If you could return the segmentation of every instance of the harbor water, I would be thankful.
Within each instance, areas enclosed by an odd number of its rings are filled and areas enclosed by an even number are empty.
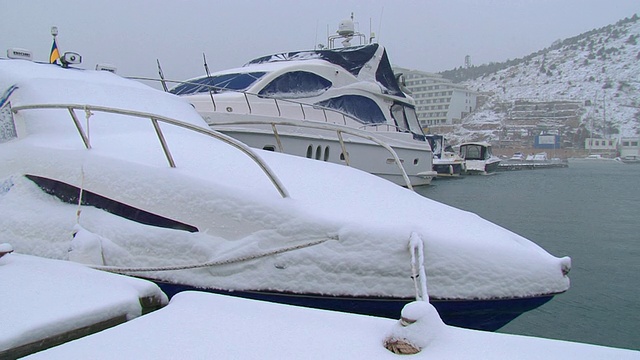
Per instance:
[[[555,256],[568,256],[572,257],[571,288],[537,309],[522,315],[503,328],[499,332],[534,336],[640,350],[640,165],[612,163],[573,163],[567,168],[506,171],[487,176],[469,176],[457,179],[436,179],[431,186],[416,189],[424,196],[477,214],[535,242]]]

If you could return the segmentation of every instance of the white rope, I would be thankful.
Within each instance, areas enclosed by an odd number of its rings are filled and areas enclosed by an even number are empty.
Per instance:
[[[85,175],[83,166],[81,166],[81,184],[80,188],[79,193],[78,205],[76,213],[76,223],[79,224],[79,220],[81,212],[81,205],[83,193]],[[85,104],[84,108],[86,123],[86,133],[88,142],[90,145],[90,132],[89,123],[90,125],[89,119],[93,114]]]
[[[78,204],[76,214],[76,223],[79,224],[79,220],[81,213],[81,207],[83,194],[84,182],[85,179],[84,168],[82,164],[81,169],[81,183],[79,189]]]
[[[273,250],[261,253],[220,260],[218,260],[202,263],[171,266],[153,267],[123,267],[101,266],[89,266],[95,269],[118,273],[145,272],[182,270],[217,266],[252,260],[268,256],[275,255],[287,252],[309,247],[321,244],[329,240],[338,240],[334,237],[328,237],[318,240],[312,241],[302,244]]]
[[[409,246],[411,255],[412,277],[416,294],[416,300],[428,301],[428,295],[425,269],[424,264],[424,244],[422,239],[416,232],[412,232],[410,236]]]

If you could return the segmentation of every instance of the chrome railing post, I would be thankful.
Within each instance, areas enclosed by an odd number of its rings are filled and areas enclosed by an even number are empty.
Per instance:
[[[90,142],[88,137],[84,131],[74,111],[73,107],[67,107],[67,108],[80,135],[84,144],[87,149],[91,149],[91,147]]]
[[[217,110],[216,104],[213,96],[213,91],[210,89],[209,88],[209,93],[213,107],[213,111],[216,112]]]
[[[243,92],[248,108],[248,113],[251,114],[252,112],[251,106],[246,92]]]
[[[271,123],[272,128],[278,147],[279,152],[284,152],[283,146],[279,135],[275,123]]]
[[[337,133],[340,145],[341,145],[342,152],[347,166],[350,166],[350,162],[348,153],[347,153],[343,138],[342,133],[342,131],[338,130]]]
[[[281,110],[279,106],[278,101],[275,97],[274,100],[276,107],[278,111],[278,117],[281,117],[282,115]]]
[[[167,159],[169,163],[170,167],[175,168],[176,166],[166,142],[165,138],[159,126],[158,121],[158,120],[152,117],[151,116],[151,121],[154,127],[154,129],[159,139],[164,152]]]

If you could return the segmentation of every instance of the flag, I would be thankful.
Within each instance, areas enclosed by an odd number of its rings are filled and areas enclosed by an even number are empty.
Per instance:
[[[50,55],[50,63],[52,64],[56,63],[57,65],[57,60],[60,59],[59,51],[57,45],[55,38],[56,37],[54,37]]]

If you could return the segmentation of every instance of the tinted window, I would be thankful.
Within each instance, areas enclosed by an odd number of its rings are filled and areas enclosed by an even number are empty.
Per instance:
[[[339,97],[333,98],[317,103],[316,105],[338,110],[354,117],[365,123],[385,123],[386,120],[382,111],[375,101],[366,97],[355,95],[345,95]]]
[[[225,74],[223,75],[199,78],[177,86],[170,90],[171,93],[178,95],[194,94],[211,90],[245,90],[259,79],[267,73],[264,72],[255,72],[251,73]]]
[[[279,76],[263,88],[258,94],[271,97],[292,98],[300,98],[318,96],[331,87],[332,83],[328,80],[318,75],[312,73],[301,71],[296,71],[283,74]]]

